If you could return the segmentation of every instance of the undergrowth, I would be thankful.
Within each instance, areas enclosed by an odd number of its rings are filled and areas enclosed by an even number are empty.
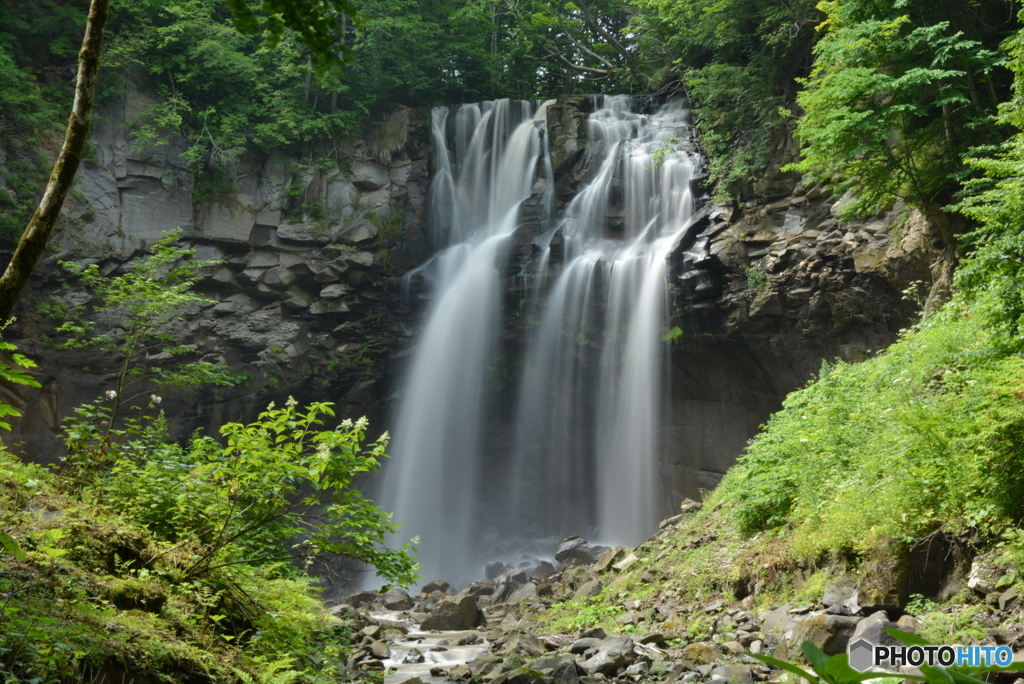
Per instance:
[[[330,407],[321,404],[299,414],[291,400],[284,409],[269,408],[253,425],[227,424],[223,429],[228,446],[197,436],[186,448],[167,441],[163,417],[105,437],[80,420],[68,429],[72,456],[60,471],[51,471],[0,450],[0,678],[9,683],[57,684],[104,679],[179,682],[261,682],[278,675],[297,682],[332,682],[348,676],[349,634],[346,625],[327,612],[299,562],[313,552],[345,552],[362,556],[387,577],[407,582],[414,563],[405,553],[381,548],[370,539],[389,530],[387,518],[347,486],[347,476],[374,467],[384,442],[361,449],[363,423],[343,423],[335,430],[317,429]],[[297,545],[296,525],[308,531]],[[319,520],[317,510],[331,516],[327,524]]]

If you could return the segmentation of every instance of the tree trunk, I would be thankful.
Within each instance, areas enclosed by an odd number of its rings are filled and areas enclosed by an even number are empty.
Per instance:
[[[959,259],[955,229],[950,220],[950,215],[942,210],[940,205],[929,203],[922,208],[922,212],[925,216],[936,228],[942,243],[941,254],[932,265],[932,284],[923,307],[925,317],[938,310],[951,297],[955,272]]]
[[[307,59],[307,72],[305,77],[304,92],[304,104],[308,104],[308,98],[311,85],[311,81],[313,73],[313,70],[311,58]]]
[[[78,72],[74,102],[63,144],[40,203],[22,237],[0,281],[0,323],[10,320],[16,303],[36,264],[43,253],[84,154],[91,118],[105,25],[108,17],[110,0],[92,0],[78,64]]]

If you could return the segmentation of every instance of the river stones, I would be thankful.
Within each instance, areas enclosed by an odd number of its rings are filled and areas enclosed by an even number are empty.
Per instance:
[[[465,630],[474,628],[477,623],[477,606],[476,597],[469,595],[463,595],[455,598],[442,600],[420,625],[422,631],[439,630]]]
[[[357,591],[350,595],[347,599],[348,604],[356,608],[367,606],[370,606],[379,596],[375,591]]]
[[[583,539],[576,535],[572,535],[562,541],[555,556],[555,560],[564,565],[569,564],[583,564],[588,565],[592,563],[596,560],[593,550],[589,544]]]
[[[412,609],[416,605],[414,601],[406,591],[398,587],[392,587],[382,596],[382,602],[387,609],[399,611]]]
[[[596,652],[582,664],[583,668],[592,675],[597,674],[614,675],[619,668],[627,667],[634,659],[633,640],[628,636],[614,636],[602,640],[596,647]]]
[[[430,582],[423,586],[421,593],[426,594],[437,592],[447,593],[450,587],[450,582],[437,580]]]

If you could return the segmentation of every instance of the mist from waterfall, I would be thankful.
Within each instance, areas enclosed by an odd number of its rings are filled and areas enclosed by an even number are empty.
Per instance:
[[[401,526],[401,541],[419,536],[418,554],[425,578],[461,582],[481,575],[481,564],[492,558],[499,541],[553,538],[576,531],[602,543],[636,544],[655,530],[659,513],[658,432],[667,384],[667,261],[694,210],[690,185],[697,157],[674,148],[688,130],[688,112],[680,101],[669,102],[651,116],[633,112],[629,96],[603,97],[588,121],[589,181],[552,226],[541,223],[533,242],[536,270],[523,305],[532,325],[520,368],[514,424],[507,454],[490,453],[483,445],[488,403],[486,382],[493,371],[503,325],[502,272],[511,237],[523,228],[522,205],[532,194],[546,216],[554,209],[554,185],[545,129],[548,105],[505,100],[433,110],[432,124],[437,168],[431,188],[432,224],[439,247],[436,255],[411,275],[424,281],[432,299],[402,387],[381,501]],[[553,233],[562,236],[561,272],[552,283],[544,276],[556,266],[551,243]]]

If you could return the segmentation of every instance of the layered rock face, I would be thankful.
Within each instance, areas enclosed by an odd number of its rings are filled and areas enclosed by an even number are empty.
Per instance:
[[[387,373],[384,360],[394,340],[405,340],[394,314],[400,309],[395,277],[429,252],[423,231],[428,171],[426,112],[399,108],[380,121],[367,122],[362,137],[332,141],[300,158],[283,153],[238,159],[227,178],[215,183],[198,181],[184,160],[185,141],[172,139],[165,145],[145,146],[129,124],[155,101],[131,89],[122,102],[107,108],[91,135],[96,158],[82,166],[48,254],[19,305],[17,324],[10,331],[24,351],[41,363],[43,389],[17,389],[9,398],[25,415],[5,438],[36,460],[54,462],[62,451],[56,438],[60,420],[83,402],[93,401],[112,386],[109,360],[88,353],[57,350],[62,313],[91,299],[58,263],[98,264],[104,275],[116,276],[168,231],[180,228],[182,241],[196,251],[196,258],[221,261],[220,265],[206,269],[199,290],[214,304],[187,312],[184,320],[167,331],[193,348],[194,358],[226,365],[236,377],[236,387],[171,392],[161,405],[171,420],[172,436],[183,437],[199,426],[213,432],[225,421],[253,418],[272,399],[328,400],[339,404],[343,415],[368,415],[380,433],[375,383]],[[160,365],[168,359],[150,355],[143,363]],[[384,143],[379,131],[385,128],[392,134]]]

